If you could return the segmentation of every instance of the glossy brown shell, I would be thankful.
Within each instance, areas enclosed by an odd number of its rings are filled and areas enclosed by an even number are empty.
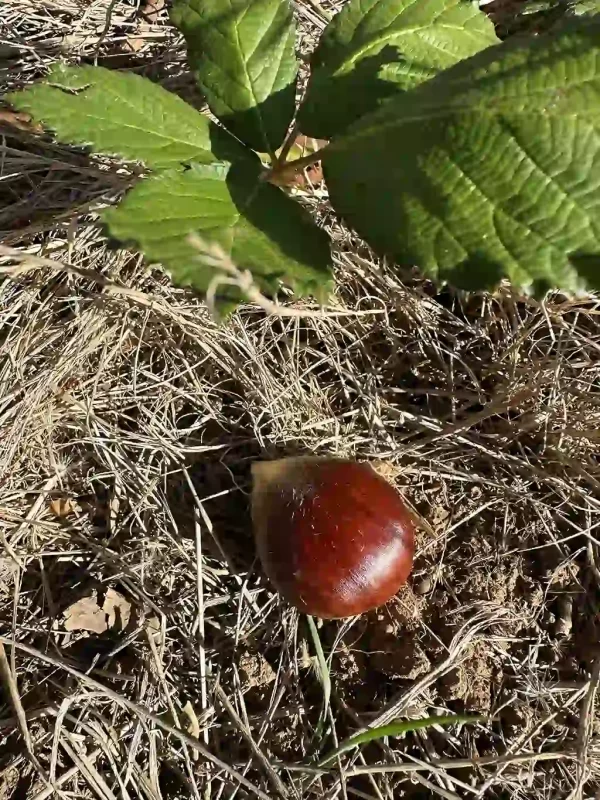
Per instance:
[[[398,492],[368,465],[350,461],[302,458],[257,463],[253,467],[254,484],[252,510],[257,549],[266,574],[283,597],[303,612],[322,618],[340,618],[359,614],[387,602],[407,579],[412,566],[414,550],[414,528],[408,511]]]

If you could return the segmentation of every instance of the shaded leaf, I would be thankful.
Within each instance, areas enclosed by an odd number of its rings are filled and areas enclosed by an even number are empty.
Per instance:
[[[572,13],[578,16],[591,15],[600,13],[600,0],[579,0],[579,2],[574,3],[570,8]]]
[[[187,238],[192,233],[197,233],[205,242],[218,244],[241,270],[250,270],[259,286],[266,291],[276,290],[280,279],[290,284],[300,292],[320,295],[329,286],[330,272],[329,239],[313,222],[306,211],[279,189],[261,179],[260,166],[251,162],[240,162],[232,167],[228,164],[194,165],[185,172],[169,171],[142,181],[128,194],[118,208],[106,210],[104,217],[112,235],[121,241],[135,243],[150,261],[161,262],[178,285],[190,285],[205,293],[216,275],[215,270],[199,262],[197,252]],[[226,290],[219,295],[222,302],[239,300],[239,292]]]
[[[353,122],[368,112],[375,110],[383,100],[434,76],[439,72],[497,42],[492,23],[474,4],[458,0],[351,0],[327,27],[312,58],[312,70],[307,95],[299,114],[300,127],[304,133],[329,138],[342,132]]]
[[[324,170],[333,205],[373,247],[407,265],[417,265],[432,278],[470,289],[493,288],[503,276],[525,291],[539,293],[554,287],[570,291],[600,286],[600,272],[587,268],[578,273],[573,256],[591,256],[600,253],[600,17],[572,22],[560,32],[523,41],[515,39],[474,56],[364,118],[324,152]]]
[[[119,156],[128,160],[140,161],[154,169],[171,168],[190,161],[208,163],[218,160],[234,160],[250,153],[224,130],[175,95],[147,79],[132,73],[121,73],[94,66],[70,67],[59,64],[54,66],[47,78],[21,91],[7,95],[6,99],[14,106],[55,131],[57,138],[66,143],[90,146],[94,152]]]
[[[177,0],[170,17],[186,38],[188,55],[199,85],[216,117],[239,138],[257,151],[272,153],[281,145],[294,114],[297,65],[295,54],[295,27],[289,0]]]
[[[482,716],[459,715],[435,716],[419,719],[400,721],[395,721],[390,724],[370,729],[344,740],[337,748],[329,753],[319,761],[319,766],[326,766],[341,754],[357,746],[379,739],[390,736],[399,736],[409,732],[439,725],[445,726],[454,724],[479,722],[483,720]]]

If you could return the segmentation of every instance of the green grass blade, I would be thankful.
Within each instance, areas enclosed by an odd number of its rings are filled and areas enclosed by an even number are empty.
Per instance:
[[[477,715],[446,715],[434,716],[421,719],[396,721],[386,725],[367,730],[345,740],[335,749],[321,759],[317,765],[321,767],[327,766],[332,760],[356,746],[389,736],[399,736],[405,733],[437,725],[448,725],[460,723],[473,723],[482,721],[484,717]]]
[[[325,657],[316,625],[312,616],[307,615],[307,621],[316,654],[319,671],[319,675],[323,689],[323,705],[317,729],[321,733],[327,717],[330,702],[331,690],[331,682],[329,668],[327,661]]]

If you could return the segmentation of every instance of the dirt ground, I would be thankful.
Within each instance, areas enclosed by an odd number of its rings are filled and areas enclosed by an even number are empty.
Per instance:
[[[304,200],[335,239],[336,316],[297,300],[307,316],[280,319],[247,304],[220,326],[191,292],[174,288],[163,272],[129,253],[108,248],[95,223],[95,211],[127,189],[133,176],[120,165],[56,143],[0,114],[0,238],[5,247],[0,288],[0,642],[0,798],[249,798],[600,798],[600,462],[600,303],[596,297],[527,300],[502,287],[493,295],[459,296],[379,261],[333,217],[322,185],[301,189]],[[352,620],[320,623],[317,633],[328,665],[325,671],[307,622],[273,593],[256,560],[249,515],[250,466],[254,460],[300,453],[333,454],[380,462],[420,518],[415,567],[408,585],[385,607]],[[185,66],[182,44],[160,3],[16,0],[0,7],[0,79],[5,90],[35,80],[58,58],[135,69],[200,104]],[[324,770],[316,766],[322,756],[357,731],[393,721],[450,713],[480,714],[478,723],[424,729],[351,749]],[[305,50],[324,26],[319,6],[304,0],[296,5]]]

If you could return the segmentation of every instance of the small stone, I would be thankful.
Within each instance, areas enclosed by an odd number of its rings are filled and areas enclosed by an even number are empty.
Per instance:
[[[252,688],[259,687],[263,687],[273,682],[276,676],[274,670],[266,659],[259,653],[252,653],[246,652],[241,657],[239,663],[239,670],[242,694]]]
[[[423,595],[428,594],[431,590],[433,586],[433,581],[431,577],[427,576],[420,581],[415,587],[415,593],[418,595]]]

